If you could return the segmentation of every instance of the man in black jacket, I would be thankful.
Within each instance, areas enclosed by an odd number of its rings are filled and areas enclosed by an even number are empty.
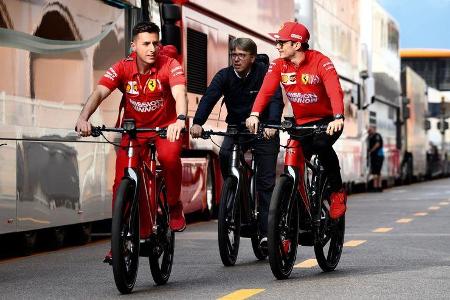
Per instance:
[[[199,138],[203,130],[202,126],[206,121],[212,110],[221,97],[224,96],[223,100],[228,112],[226,119],[228,126],[233,125],[245,131],[245,121],[249,116],[252,106],[261,86],[268,67],[265,63],[255,62],[257,54],[257,47],[253,40],[246,38],[237,38],[231,44],[231,49],[232,66],[222,69],[216,74],[201,100],[194,118],[190,133],[193,138]],[[260,207],[259,216],[259,227],[262,237],[260,246],[265,247],[267,242],[267,233],[268,213],[270,201],[275,182],[277,158],[279,150],[279,137],[277,131],[273,129],[265,129],[264,133],[265,139],[261,140],[254,140],[250,143],[244,143],[245,148],[253,147],[257,169],[256,180],[256,189]],[[276,124],[280,123],[283,106],[281,87],[273,97],[269,106],[260,117],[262,123],[269,123]],[[219,155],[221,164],[222,176],[226,178],[230,160],[232,139],[225,136]]]

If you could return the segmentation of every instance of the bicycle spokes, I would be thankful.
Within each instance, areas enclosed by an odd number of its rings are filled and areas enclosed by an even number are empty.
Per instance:
[[[343,245],[345,228],[345,217],[342,217],[336,220],[330,218],[329,213],[329,197],[328,188],[325,183],[319,196],[321,206],[320,217],[320,227],[316,232],[317,236],[315,238],[314,249],[319,266],[325,271],[331,271],[335,269],[340,259]]]

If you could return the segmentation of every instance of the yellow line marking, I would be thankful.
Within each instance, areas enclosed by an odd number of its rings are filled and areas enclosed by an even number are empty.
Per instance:
[[[409,223],[414,219],[410,218],[404,218],[397,220],[396,223]]]
[[[347,247],[355,247],[360,245],[366,242],[368,240],[352,240],[347,242],[342,246]]]
[[[445,202],[441,202],[438,204],[442,205],[447,206],[445,205],[449,205],[449,202],[443,201]]]
[[[16,219],[19,221],[28,221],[40,224],[50,224],[50,222],[45,220],[40,220],[29,217],[25,217],[21,218],[20,217]]]
[[[429,214],[426,212],[418,212],[413,215],[415,216],[425,216]]]
[[[316,259],[309,259],[295,265],[294,268],[311,268],[317,266],[318,264]]]
[[[427,209],[432,210],[438,210],[441,208],[438,206],[431,206]]]
[[[224,296],[225,297],[218,298],[218,300],[236,300],[247,299],[255,295],[264,291],[266,289],[241,289],[234,292]]]
[[[387,227],[379,227],[381,228],[377,228],[371,232],[378,233],[383,233],[391,231],[394,228],[390,227],[389,228]]]

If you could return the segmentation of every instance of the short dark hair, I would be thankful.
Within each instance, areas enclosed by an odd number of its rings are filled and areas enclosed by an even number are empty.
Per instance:
[[[252,55],[256,55],[257,53],[257,48],[256,44],[252,39],[248,38],[237,38],[233,40],[230,45],[230,50],[233,51],[237,48],[241,49],[241,50],[249,52]]]
[[[309,48],[309,44],[307,43],[301,43],[301,50],[304,51],[308,50]]]
[[[134,40],[136,36],[140,33],[144,32],[151,33],[157,33],[159,36],[160,29],[156,24],[152,22],[148,22],[144,21],[145,22],[140,22],[135,25],[132,31],[132,39]]]

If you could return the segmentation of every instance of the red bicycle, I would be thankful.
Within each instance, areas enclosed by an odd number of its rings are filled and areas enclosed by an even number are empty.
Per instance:
[[[125,118],[122,128],[93,127],[91,136],[97,136],[102,135],[108,142],[116,146],[104,136],[102,132],[116,132],[129,135],[128,145],[124,147],[128,150],[128,166],[124,171],[124,175],[117,190],[113,211],[111,240],[112,262],[115,283],[119,291],[124,294],[130,293],[135,285],[139,261],[139,256],[149,257],[149,261],[152,277],[156,284],[161,285],[166,283],[170,276],[173,260],[175,235],[169,226],[169,214],[166,187],[163,179],[156,165],[156,148],[153,141],[143,144],[138,141],[137,132],[156,132],[161,138],[166,136],[166,128],[136,128],[134,120]],[[150,219],[150,225],[149,236],[140,237],[140,215]],[[139,154],[141,147],[149,147],[149,159],[141,158]]]
[[[289,121],[285,121],[280,125],[260,125],[269,128],[274,128],[288,132],[292,138],[288,143],[285,156],[285,170],[276,184],[270,203],[268,225],[268,248],[269,260],[272,272],[277,279],[284,279],[289,277],[295,263],[297,250],[297,245],[308,246],[313,246],[317,262],[323,271],[333,271],[339,263],[343,247],[345,230],[345,215],[336,220],[329,217],[329,209],[331,192],[327,174],[322,164],[316,155],[310,161],[304,157],[300,142],[296,138],[307,135],[314,135],[326,131],[327,125],[317,126],[296,126]]]

